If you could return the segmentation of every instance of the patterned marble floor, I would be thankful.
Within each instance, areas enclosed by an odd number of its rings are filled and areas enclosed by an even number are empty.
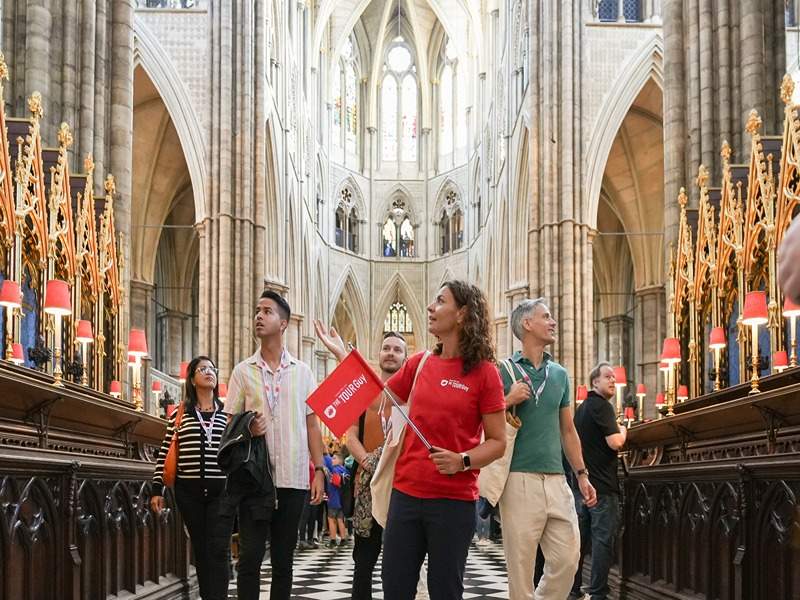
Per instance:
[[[352,544],[343,547],[331,549],[323,548],[296,552],[294,567],[294,582],[292,598],[303,600],[342,600],[350,598],[350,588],[353,569],[352,552]],[[508,598],[508,592],[505,563],[501,544],[491,543],[487,545],[472,545],[468,557],[465,579],[464,598]],[[265,560],[262,570],[261,599],[269,599],[270,571],[268,560]],[[380,559],[373,577],[374,598],[379,599],[383,598],[380,579]],[[236,599],[235,582],[231,582],[229,595],[230,600]]]

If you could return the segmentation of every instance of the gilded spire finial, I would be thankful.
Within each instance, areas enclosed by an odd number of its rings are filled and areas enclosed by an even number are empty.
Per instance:
[[[787,105],[791,104],[795,85],[792,77],[788,73],[784,75],[780,88],[780,97],[784,104]]]
[[[67,148],[71,146],[73,142],[73,137],[69,126],[66,122],[62,122],[59,128],[58,134],[58,138],[59,144]]]
[[[681,208],[685,208],[688,203],[688,198],[685,192],[685,188],[681,186],[680,191],[678,197],[678,202],[681,207]]]
[[[762,124],[762,120],[758,113],[755,109],[751,109],[747,120],[745,130],[752,136],[756,135],[760,129]]]
[[[4,54],[0,51],[0,80],[4,79],[7,80],[9,79],[9,73],[7,64],[5,60]]]
[[[84,167],[87,173],[87,174],[91,175],[93,173],[95,166],[93,159],[93,156],[90,152],[86,157],[84,161]]]
[[[107,194],[113,197],[116,192],[115,180],[113,175],[109,174],[106,177],[104,184],[104,188]]]
[[[730,161],[732,153],[732,149],[728,141],[724,139],[721,149],[720,154],[722,158],[726,161]]]
[[[709,173],[707,168],[701,163],[698,169],[698,174],[696,180],[698,187],[702,188],[706,187],[709,177]]]
[[[28,108],[33,118],[38,119],[44,118],[43,117],[42,96],[38,91],[34,91],[28,99]]]

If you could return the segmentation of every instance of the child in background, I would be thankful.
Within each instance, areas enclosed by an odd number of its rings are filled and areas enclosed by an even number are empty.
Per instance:
[[[347,469],[344,467],[342,455],[338,452],[332,454],[332,465],[326,485],[328,499],[327,503],[328,509],[328,526],[330,539],[328,543],[328,547],[342,546],[348,539],[345,523],[342,502],[341,491],[346,479],[349,475]],[[339,540],[337,545],[337,531],[338,529]]]

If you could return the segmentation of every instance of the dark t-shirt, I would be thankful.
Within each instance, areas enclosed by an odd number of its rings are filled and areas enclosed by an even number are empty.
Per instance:
[[[620,432],[615,419],[614,409],[609,401],[603,398],[594,391],[590,391],[587,398],[578,408],[574,417],[575,426],[581,441],[583,458],[589,473],[589,480],[599,494],[619,494],[619,487],[617,473],[617,452],[608,446],[605,437]]]

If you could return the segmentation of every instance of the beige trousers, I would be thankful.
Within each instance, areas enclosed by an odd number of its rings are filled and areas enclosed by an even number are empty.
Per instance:
[[[563,474],[523,473],[511,471],[499,503],[504,549],[507,564],[510,600],[565,600],[570,592],[579,559],[580,537],[573,495]],[[544,574],[534,594],[533,577],[537,548],[540,544],[545,558]]]

